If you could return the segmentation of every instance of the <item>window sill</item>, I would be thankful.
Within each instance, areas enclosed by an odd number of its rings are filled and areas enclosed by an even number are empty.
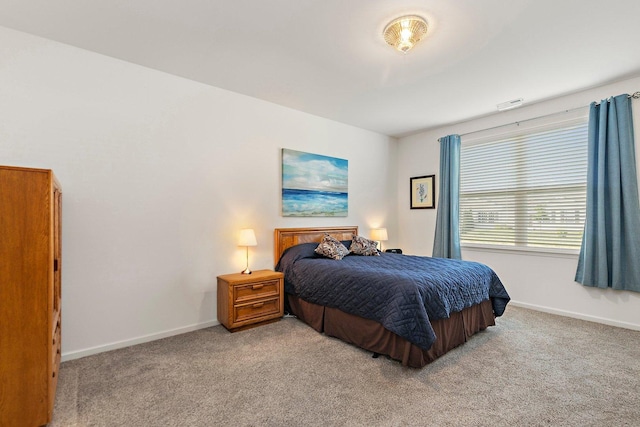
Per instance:
[[[473,244],[462,244],[461,246],[462,250],[466,250],[484,252],[503,253],[531,256],[536,256],[560,258],[571,258],[575,259],[579,257],[579,250],[571,249],[527,247],[505,246]]]

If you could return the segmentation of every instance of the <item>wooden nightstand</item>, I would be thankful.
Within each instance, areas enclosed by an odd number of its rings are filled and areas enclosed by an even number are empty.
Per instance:
[[[283,273],[268,270],[261,270],[246,274],[237,273],[217,276],[217,320],[232,332],[281,319],[284,313],[284,288]]]

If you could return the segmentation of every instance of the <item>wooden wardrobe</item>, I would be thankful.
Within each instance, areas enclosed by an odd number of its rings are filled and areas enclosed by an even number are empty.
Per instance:
[[[25,427],[45,425],[51,421],[59,368],[61,351],[61,190],[52,170],[0,166],[0,426],[6,427],[17,426]]]

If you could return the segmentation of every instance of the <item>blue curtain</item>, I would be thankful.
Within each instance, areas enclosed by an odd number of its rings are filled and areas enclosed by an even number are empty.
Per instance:
[[[640,292],[640,208],[635,158],[634,137],[632,120],[631,101],[627,94],[590,104],[588,143],[587,206],[584,234],[575,280],[587,286]]]
[[[433,257],[461,259],[461,255],[459,231],[459,195],[460,173],[460,135],[448,135],[440,139],[440,169],[439,192],[433,253]]]

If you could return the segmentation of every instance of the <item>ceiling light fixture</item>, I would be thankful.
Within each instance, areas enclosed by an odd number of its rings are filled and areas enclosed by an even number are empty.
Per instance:
[[[415,46],[426,34],[428,28],[426,20],[419,16],[415,15],[408,15],[396,19],[390,22],[384,29],[383,34],[385,41],[390,45],[399,51],[405,53]]]

